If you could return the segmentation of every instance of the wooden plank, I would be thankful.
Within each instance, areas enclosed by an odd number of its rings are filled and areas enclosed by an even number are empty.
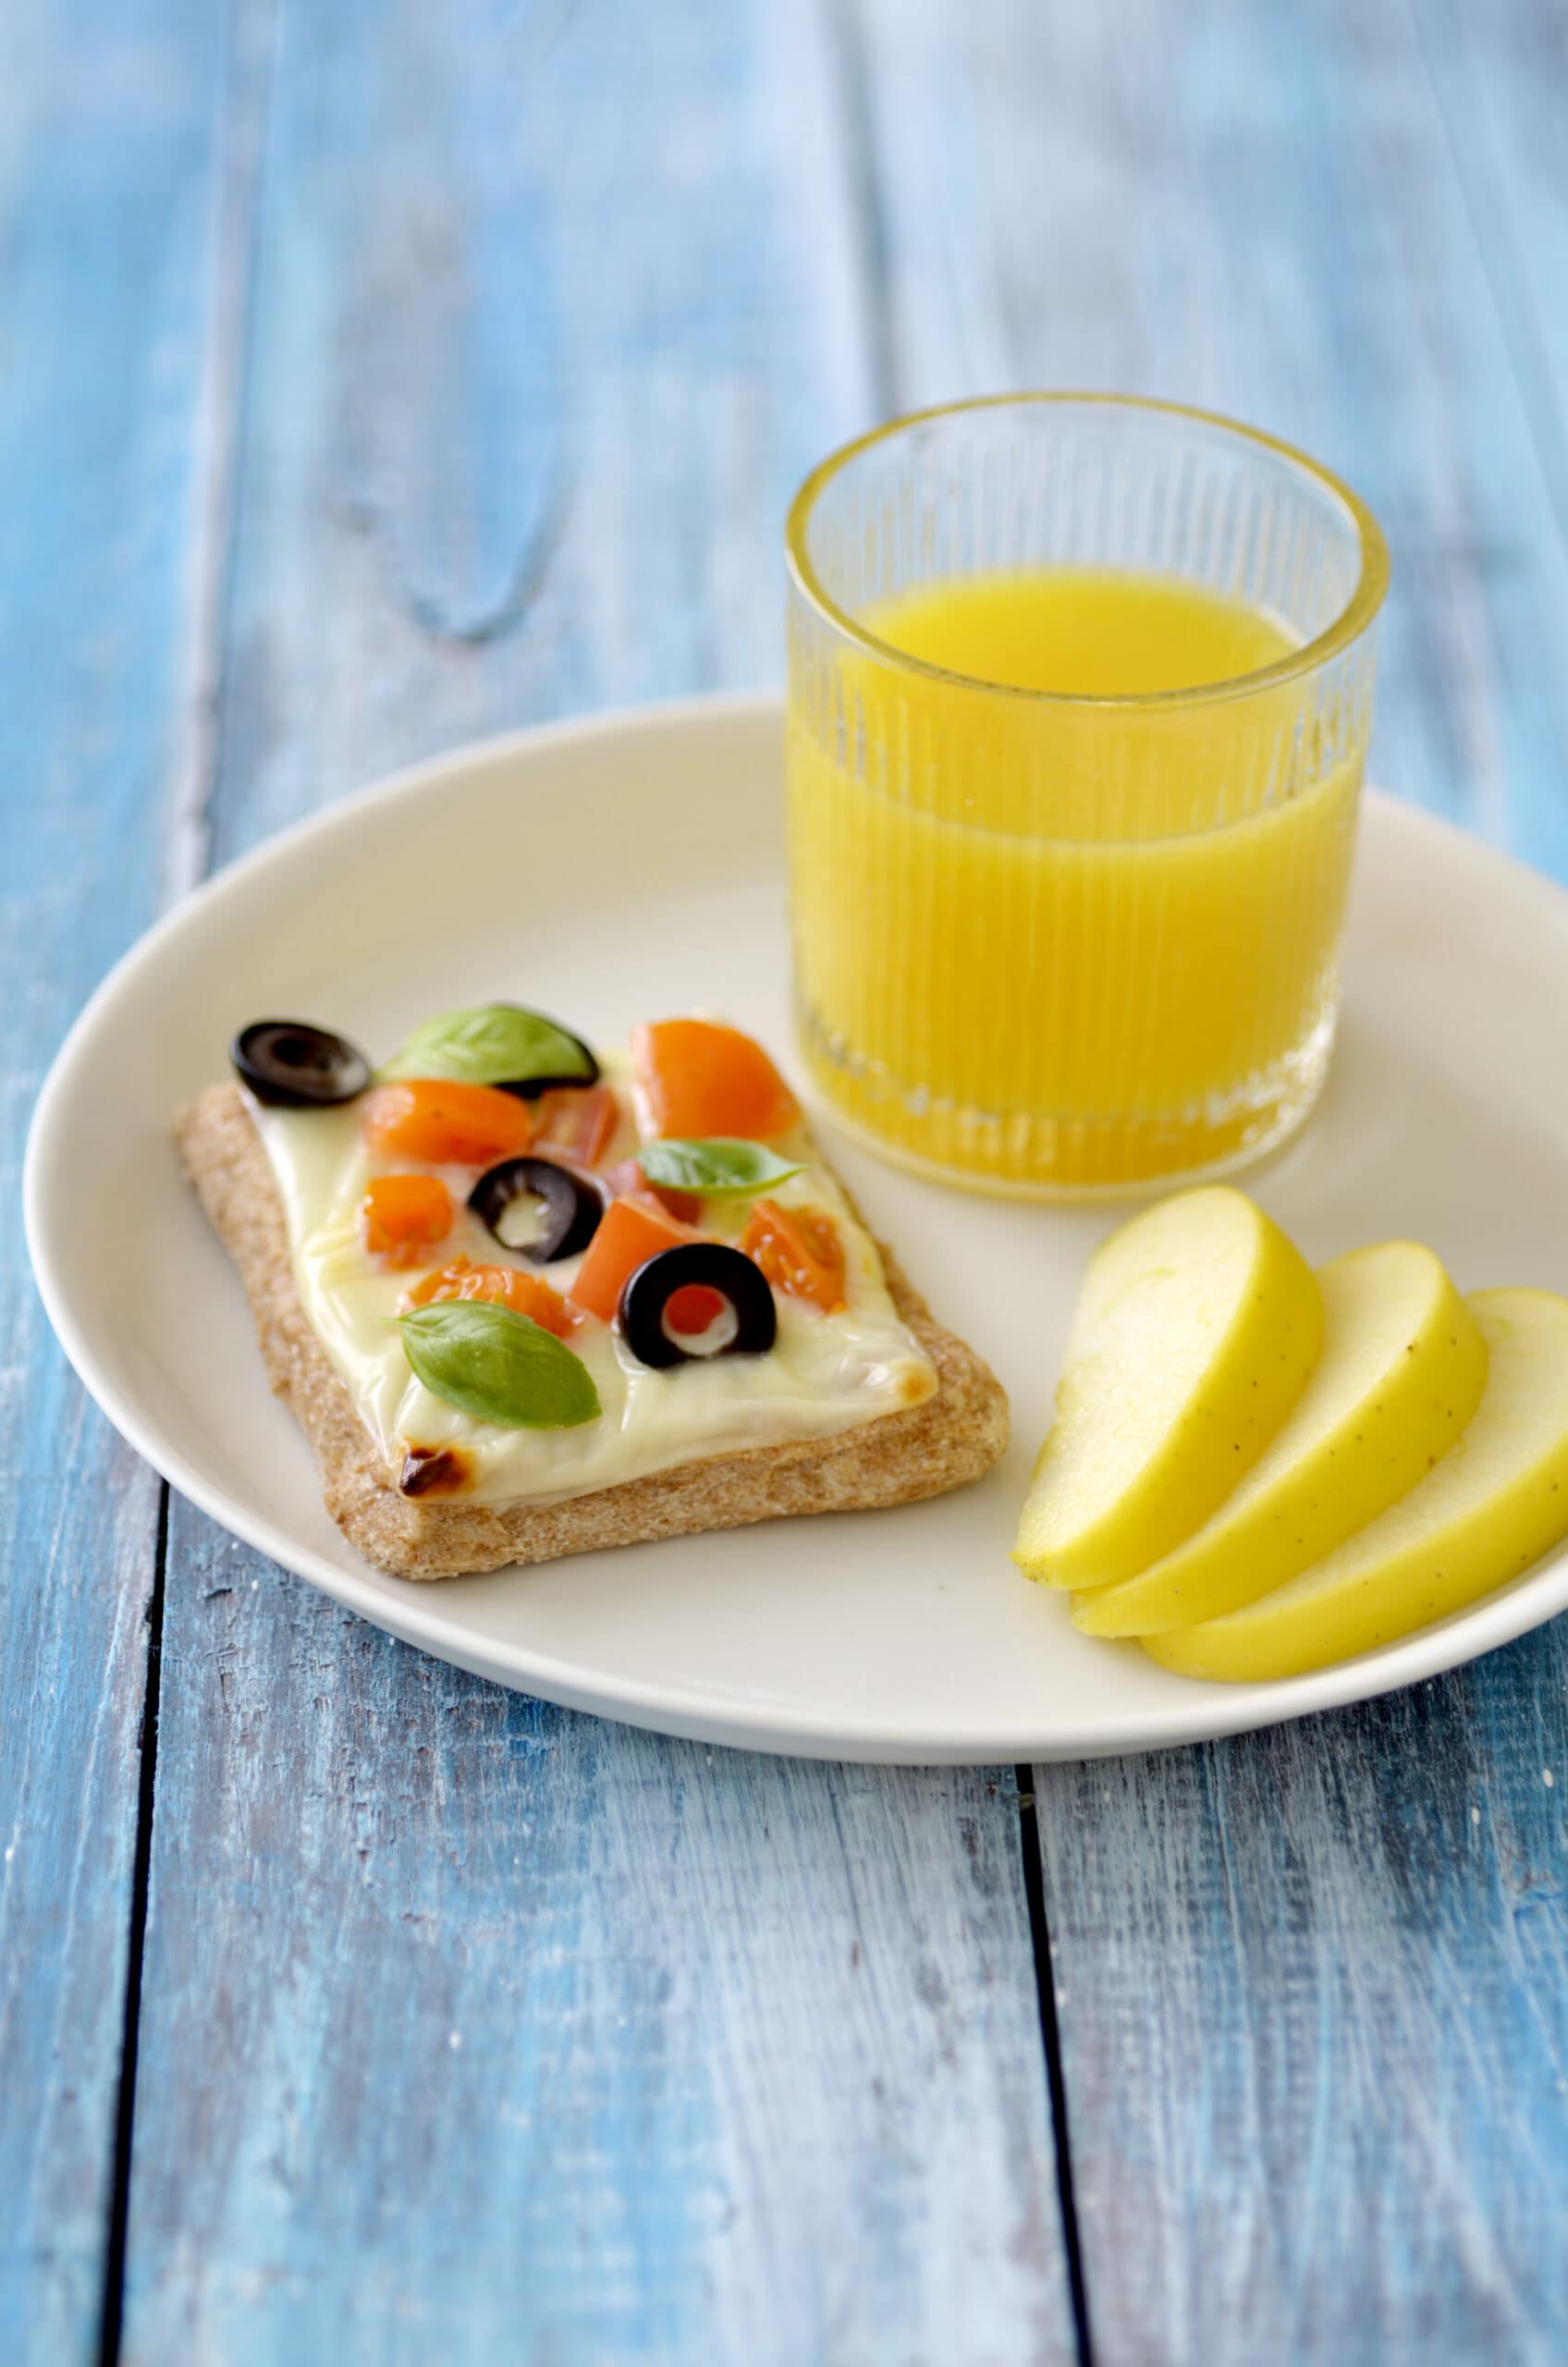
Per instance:
[[[214,120],[223,71],[222,27],[198,0],[148,0],[131,21],[108,0],[21,1],[0,23],[0,252],[6,256],[5,362],[0,378],[0,769],[6,803],[0,1000],[6,1020],[6,1122],[0,1128],[0,1334],[6,1341],[0,1448],[0,2186],[6,2223],[0,2260],[0,2356],[55,2364],[96,2356],[114,2165],[150,1603],[154,1579],[160,1485],[89,1406],[56,1349],[27,1271],[18,1195],[24,1126],[48,1060],[97,976],[153,914],[161,889],[159,808],[183,761],[193,632],[187,553],[207,479],[201,409],[212,321],[208,258],[215,176]]]
[[[1068,2358],[1055,2208],[1012,1789],[967,1772],[840,1770],[675,1745],[509,1696],[394,1645],[178,1509],[170,1573],[128,2294],[128,2359],[330,2356],[631,2362]]]
[[[1563,302],[1564,256],[1568,251],[1568,178],[1562,154],[1562,92],[1568,73],[1568,19],[1551,0],[1514,0],[1511,6],[1488,6],[1485,0],[1413,0],[1423,55],[1439,99],[1476,235],[1551,494],[1561,533],[1568,535],[1568,318]],[[1543,635],[1537,661],[1552,663]]]
[[[1074,2190],[1096,2359],[1558,2359],[1568,2343],[1559,2199],[1568,2164],[1568,1972],[1563,1955],[1562,1788],[1568,1740],[1562,1627],[1396,1700],[1208,1750],[1035,1774]],[[1392,0],[1289,12],[1256,5],[1041,11],[1011,0],[967,11],[923,0],[867,0],[868,86],[900,401],[1008,384],[1123,385],[1255,417],[1340,465],[1385,518],[1395,554],[1378,749],[1381,778],[1568,876],[1568,690],[1551,655],[1568,635],[1568,586],[1537,435],[1499,317],[1488,218],[1467,212],[1409,16]],[[1538,121],[1541,218],[1562,202],[1563,168]]]
[[[782,675],[782,509],[811,460],[869,420],[854,255],[835,229],[844,206],[834,94],[809,13],[702,4],[662,18],[655,35],[627,0],[588,10],[361,0],[308,26],[294,9],[284,31],[251,365],[224,729],[233,752],[213,816],[216,861],[374,770],[499,727],[582,708],[775,680]]]
[[[336,2356],[629,2362],[1064,2359],[1072,2349],[1012,1778],[834,1770],[676,1746],[510,1697],[393,1645],[174,1505],[168,1558],[163,1704],[129,2236],[126,2358]],[[211,842],[223,856],[337,788],[467,734],[576,705],[776,673],[782,500],[806,459],[866,414],[833,83],[814,14],[714,0],[649,19],[632,0],[577,11],[420,5],[322,10],[290,7],[277,46]]]
[[[1074,2189],[1096,2360],[1172,2358],[1552,2361],[1568,2340],[1560,2201],[1568,2165],[1568,2034],[1562,1789],[1568,1781],[1568,1644],[1560,1624],[1459,1675],[1350,1711],[1207,1749],[1036,1772],[1039,1823],[1067,2090]]]

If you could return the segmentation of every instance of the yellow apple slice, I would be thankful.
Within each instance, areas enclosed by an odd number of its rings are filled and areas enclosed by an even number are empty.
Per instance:
[[[1302,1392],[1320,1352],[1323,1317],[1318,1282],[1287,1237],[1243,1194],[1211,1185],[1185,1192],[1144,1211],[1109,1237],[1090,1259],[1068,1344],[1055,1412],[1022,1516],[1013,1557],[1031,1578],[1050,1586],[1080,1588],[1125,1579],[1170,1551],[1207,1517],[1256,1460]]]
[[[1319,1560],[1406,1494],[1451,1448],[1479,1404],[1488,1358],[1477,1323],[1432,1251],[1412,1242],[1389,1242],[1350,1252],[1319,1269],[1325,1324],[1322,1355],[1305,1391],[1256,1463],[1210,1519],[1171,1553],[1130,1580],[1075,1598],[1072,1617],[1083,1631],[1100,1636],[1142,1636],[1217,1617],[1247,1604]]]
[[[1520,1573],[1568,1534],[1568,1300],[1533,1290],[1497,1290],[1475,1294],[1468,1301],[1488,1351],[1488,1379],[1476,1414],[1447,1456],[1399,1502],[1327,1558],[1250,1605],[1219,1619],[1147,1637],[1143,1648],[1164,1666],[1190,1675],[1248,1682],[1300,1674],[1381,1646],[1457,1611]]]

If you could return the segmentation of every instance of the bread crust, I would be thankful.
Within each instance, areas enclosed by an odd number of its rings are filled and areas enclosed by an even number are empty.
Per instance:
[[[880,1251],[898,1312],[937,1368],[939,1387],[933,1398],[834,1435],[694,1458],[670,1468],[548,1504],[487,1504],[410,1500],[390,1484],[373,1439],[316,1336],[295,1287],[283,1205],[264,1149],[238,1085],[212,1085],[177,1119],[176,1134],[188,1173],[244,1285],[272,1389],[288,1403],[316,1453],[327,1509],[349,1542],[373,1564],[408,1579],[434,1579],[780,1517],[895,1505],[945,1492],[978,1478],[999,1459],[1008,1441],[1006,1392],[975,1352],[937,1323],[888,1250]]]

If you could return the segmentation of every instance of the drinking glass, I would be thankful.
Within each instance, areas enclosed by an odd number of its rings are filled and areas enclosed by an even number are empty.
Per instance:
[[[794,990],[805,1062],[836,1116],[888,1157],[950,1182],[1035,1196],[1101,1195],[1228,1171],[1277,1144],[1304,1120],[1326,1075],[1339,1000],[1339,952],[1372,705],[1376,617],[1387,585],[1387,550],[1374,519],[1352,492],[1306,456],[1244,426],[1185,408],[1107,396],[1031,394],[956,404],[894,422],[832,455],[805,481],[790,511],[789,802]],[[1232,678],[1145,692],[1028,690],[899,648],[896,604],[969,577],[1021,578],[1038,570],[1095,570],[1094,581],[1175,577],[1267,618],[1283,655]]]

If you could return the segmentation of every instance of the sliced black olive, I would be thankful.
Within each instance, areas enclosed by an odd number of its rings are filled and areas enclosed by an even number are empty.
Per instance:
[[[503,1245],[541,1265],[576,1255],[586,1247],[597,1229],[606,1203],[592,1181],[546,1159],[523,1156],[508,1159],[489,1169],[472,1189],[467,1204]]]
[[[721,1354],[761,1355],[773,1347],[777,1333],[777,1314],[771,1287],[758,1267],[740,1250],[719,1244],[694,1241],[657,1252],[632,1273],[622,1290],[618,1318],[627,1344],[642,1363],[656,1368]],[[671,1304],[680,1293],[694,1287],[717,1294],[726,1311],[698,1334],[683,1332],[670,1320]]]
[[[323,1108],[346,1103],[365,1091],[371,1082],[371,1064],[351,1043],[333,1033],[300,1021],[270,1019],[251,1023],[234,1036],[229,1056],[237,1073],[259,1101],[274,1106]]]

